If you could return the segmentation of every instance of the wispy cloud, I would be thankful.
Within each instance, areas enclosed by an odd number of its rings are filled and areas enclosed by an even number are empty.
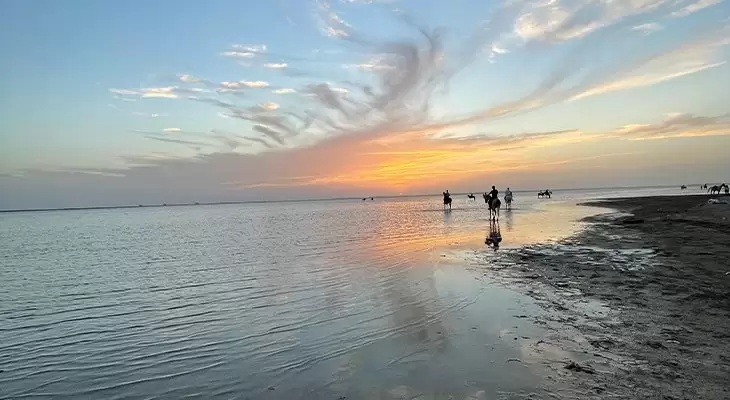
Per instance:
[[[148,88],[140,90],[140,94],[142,98],[177,98],[177,94],[174,92],[177,87],[161,87],[159,88]]]
[[[289,111],[277,116],[276,127],[269,121],[262,121],[263,115],[254,110],[279,111],[279,107],[266,107],[266,103],[245,107],[210,99],[205,101],[226,108],[224,116],[251,122],[252,131],[267,135],[272,128],[278,136],[268,135],[276,144],[285,144],[290,139],[301,135],[303,127],[312,127],[309,136],[321,138],[369,136],[373,138],[396,136],[396,132],[437,132],[526,112],[568,100],[576,100],[601,94],[659,83],[721,65],[722,61],[713,60],[716,49],[725,43],[711,35],[688,41],[662,52],[634,61],[628,61],[576,78],[582,70],[588,47],[579,48],[559,63],[533,91],[518,99],[505,101],[467,115],[434,119],[430,109],[434,95],[441,89],[446,89],[449,80],[474,58],[467,50],[462,57],[446,59],[443,40],[438,32],[412,25],[421,35],[421,40],[411,42],[399,40],[378,43],[360,38],[352,26],[344,21],[328,2],[318,2],[318,12],[324,21],[348,32],[347,37],[342,37],[343,44],[356,46],[360,54],[372,52],[369,62],[361,64],[344,64],[348,68],[365,69],[372,73],[374,80],[365,85],[351,84],[310,83],[300,88],[276,88],[271,93],[280,94],[302,92],[308,103],[301,103],[300,112]],[[622,1],[600,6],[595,13],[586,10],[596,8],[594,4],[570,7],[555,1],[548,3],[524,2],[518,9],[515,28],[519,36],[526,40],[536,39],[554,41],[573,39],[626,17],[640,15],[667,5],[663,0]],[[495,41],[495,34],[478,36],[464,48],[480,51],[486,46],[491,54],[504,54],[510,51]],[[244,89],[269,87],[269,83],[262,81],[227,81],[220,84],[219,91],[236,93]],[[648,23],[635,25],[637,30],[652,30],[658,26]],[[260,51],[265,50],[239,46],[237,50]]]
[[[730,30],[724,29],[709,37],[703,37],[665,52],[647,57],[633,64],[628,63],[615,73],[613,79],[589,87],[572,97],[573,100],[579,99],[605,93],[652,85],[684,76],[692,74],[723,65],[726,61],[717,59],[718,49],[730,44],[730,40],[725,36]]]
[[[56,169],[52,172],[59,173],[77,174],[88,175],[93,175],[107,177],[118,178],[123,177],[126,175],[118,171],[110,170],[97,169],[71,168],[62,168],[60,169]]]
[[[389,69],[393,69],[395,67],[387,63],[387,55],[376,55],[366,62],[363,63],[345,64],[342,66],[347,69],[358,69],[368,71],[373,71]]]
[[[134,100],[138,98],[157,98],[176,99],[188,94],[201,93],[208,91],[204,88],[190,87],[166,86],[164,87],[155,87],[136,89],[119,89],[113,88],[108,90],[123,100]]]
[[[241,51],[227,51],[220,53],[223,55],[227,57],[246,58],[252,58],[256,56],[256,53],[248,51],[243,52]]]
[[[263,139],[258,137],[242,136],[240,137],[245,140],[246,140],[263,145],[264,147],[270,149],[274,147],[270,144],[270,143]]]
[[[696,116],[691,114],[681,113],[675,114],[671,114],[663,121],[651,124],[636,124],[626,125],[616,130],[614,133],[617,137],[633,140],[666,139],[673,138],[712,136],[723,136],[730,135],[730,114],[711,117]]]
[[[263,44],[253,45],[235,44],[231,46],[232,48],[244,51],[256,53],[265,53],[267,50],[267,45]]]
[[[267,46],[262,44],[263,45],[249,45],[235,44],[231,46],[231,50],[225,51],[220,54],[227,57],[240,58],[248,58],[246,59],[254,58],[267,52]]]
[[[199,146],[211,146],[211,144],[209,143],[198,141],[194,141],[174,138],[155,136],[151,135],[147,135],[146,138],[153,140],[169,143],[186,145]]]
[[[648,34],[662,30],[663,28],[662,26],[656,23],[646,23],[638,25],[632,27],[632,30],[643,32],[647,34]]]
[[[245,81],[225,81],[220,83],[220,87],[224,89],[230,89],[255,88],[265,88],[269,86],[269,83],[265,81]]]
[[[121,96],[130,96],[135,95],[135,96],[139,94],[139,90],[123,89],[117,89],[113,88],[109,90],[109,91],[114,94]]]
[[[167,114],[156,113],[138,112],[133,112],[132,114],[136,116],[146,117],[151,118],[155,118],[166,117],[169,115]]]
[[[514,32],[516,36],[525,40],[536,40],[558,42],[576,39],[586,36],[600,29],[617,23],[626,18],[648,13],[671,4],[666,0],[620,0],[608,2],[596,2],[588,0],[568,1],[553,0],[551,1],[527,1],[523,3],[522,11],[515,21]]]
[[[349,38],[353,32],[352,26],[342,18],[339,12],[334,8],[331,0],[315,0],[315,17],[319,26],[321,33],[325,36],[338,39]]]
[[[279,104],[271,102],[267,102],[260,105],[263,109],[270,110],[275,110],[280,108]]]
[[[286,63],[265,63],[264,66],[265,68],[274,69],[282,69],[287,68],[288,64]]]
[[[245,123],[246,134],[217,139],[230,150],[238,139],[255,144],[258,161],[281,153],[273,150],[284,148],[300,162],[319,162],[323,154],[335,154],[345,167],[339,168],[334,165],[312,172],[326,177],[310,184],[354,184],[357,179],[370,184],[393,182],[404,184],[434,174],[444,179],[457,173],[469,174],[464,167],[485,166],[485,160],[503,160],[503,165],[513,167],[513,153],[541,146],[577,143],[615,136],[629,137],[629,128],[624,127],[616,132],[586,133],[577,130],[461,138],[442,134],[466,126],[523,113],[562,102],[659,83],[721,65],[723,61],[716,58],[719,48],[728,44],[723,30],[710,30],[697,38],[685,38],[663,51],[638,59],[627,59],[593,70],[587,68],[586,61],[597,47],[594,42],[582,44],[558,61],[542,81],[525,94],[464,115],[437,116],[432,112],[434,100],[448,89],[450,80],[479,56],[502,55],[516,50],[510,47],[509,35],[523,42],[538,41],[548,44],[583,38],[593,32],[627,18],[636,31],[657,31],[659,24],[632,18],[673,6],[662,0],[621,0],[609,3],[580,2],[567,4],[554,0],[548,2],[521,1],[509,3],[504,9],[512,7],[474,37],[462,43],[463,47],[448,49],[439,31],[418,26],[406,17],[402,20],[420,36],[409,40],[398,38],[382,41],[364,38],[327,2],[317,2],[317,12],[326,26],[325,34],[340,39],[343,48],[352,48],[359,59],[368,61],[335,64],[370,72],[366,81],[331,82],[312,74],[304,76],[309,80],[300,87],[274,88],[266,81],[246,80],[226,81],[214,84],[215,91],[185,97],[215,106],[220,117]],[[295,105],[284,102],[280,105],[262,97],[269,93],[282,94],[302,93]],[[251,53],[250,58],[271,56],[265,47],[233,46],[231,52]],[[178,80],[191,86],[208,88],[206,79],[179,75]],[[115,95],[144,97],[145,89],[120,89]],[[275,69],[286,64],[265,62],[256,60],[256,64]],[[175,95],[185,88],[174,88],[166,92]],[[241,95],[234,102],[229,94]],[[288,59],[276,54],[277,60]],[[248,90],[270,88],[266,91]]]
[[[237,149],[241,147],[249,147],[252,146],[248,143],[242,143],[239,139],[240,137],[234,134],[229,133],[218,129],[211,130],[212,139],[217,141],[229,150],[232,151]]]
[[[192,75],[186,74],[179,74],[178,77],[179,80],[184,83],[197,83],[201,82],[201,78]]]
[[[684,17],[698,11],[714,5],[719,4],[723,0],[697,0],[685,5],[679,10],[672,12],[670,16],[677,18]]]

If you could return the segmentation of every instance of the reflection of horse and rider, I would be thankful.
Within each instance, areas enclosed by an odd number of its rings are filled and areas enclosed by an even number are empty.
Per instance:
[[[485,244],[492,247],[495,251],[499,248],[499,244],[501,244],[502,238],[499,225],[499,221],[490,220],[489,227],[489,233],[485,240]]]
[[[499,212],[501,208],[501,201],[499,198],[499,190],[493,185],[490,191],[486,192],[482,195],[489,210],[489,233],[485,240],[485,244],[497,250],[502,240],[499,224]],[[511,206],[514,196],[509,186],[504,194],[504,200],[506,204],[506,209],[511,211]],[[451,194],[447,191],[442,192],[444,209],[451,210],[452,204]],[[474,193],[467,194],[468,199],[473,200],[475,199]],[[548,189],[546,193],[551,193]]]

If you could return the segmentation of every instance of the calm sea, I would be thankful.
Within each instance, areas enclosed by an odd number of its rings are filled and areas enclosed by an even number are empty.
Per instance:
[[[516,315],[539,312],[530,300],[506,288],[484,284],[445,252],[452,249],[483,249],[488,224],[483,200],[470,201],[464,196],[455,196],[453,212],[443,213],[440,197],[338,201],[18,213],[0,214],[0,398],[106,399],[255,398],[355,399],[360,398],[490,398],[507,393],[528,393],[541,386],[541,373],[509,359],[520,358],[525,344],[540,331]],[[537,200],[534,193],[516,193],[513,212],[502,211],[500,226],[504,247],[555,239],[575,231],[577,219],[595,211],[574,205],[576,201],[597,197],[678,193],[676,188],[665,189],[557,192],[551,200]]]

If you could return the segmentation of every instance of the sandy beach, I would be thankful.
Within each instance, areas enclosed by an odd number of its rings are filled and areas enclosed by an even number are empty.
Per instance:
[[[493,254],[489,252],[482,254],[488,264],[485,279],[497,278],[531,296],[546,310],[546,314],[530,317],[535,323],[546,327],[548,334],[542,339],[531,343],[522,362],[544,365],[550,371],[543,389],[562,398],[691,399],[722,399],[730,397],[727,380],[730,372],[730,204],[708,204],[708,195],[629,198],[597,201],[582,205],[612,209],[586,220],[587,228],[577,235],[552,243],[529,246]]]

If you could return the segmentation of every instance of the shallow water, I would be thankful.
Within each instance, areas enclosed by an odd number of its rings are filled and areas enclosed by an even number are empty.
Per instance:
[[[525,344],[541,331],[517,316],[541,312],[527,297],[477,280],[475,273],[464,269],[452,250],[482,248],[488,224],[483,202],[471,202],[456,196],[453,211],[444,213],[438,198],[380,199],[373,201],[340,201],[21,213],[0,215],[0,398],[182,398],[186,396],[209,398],[391,398],[471,396],[491,398],[502,392],[528,393],[541,385],[540,371],[509,360],[525,356]],[[617,193],[565,192],[545,201],[516,193],[515,211],[502,211],[500,225],[504,246],[518,246],[562,237],[578,229],[576,219],[596,211],[574,206],[575,201]]]

